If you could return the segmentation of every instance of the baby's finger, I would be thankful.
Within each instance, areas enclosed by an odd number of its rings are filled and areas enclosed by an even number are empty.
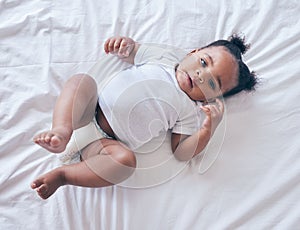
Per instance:
[[[118,39],[117,37],[114,43],[114,53],[118,53],[119,51],[120,45],[122,41],[122,39],[120,36]]]
[[[115,38],[113,37],[109,37],[111,38],[108,38],[104,44],[104,50],[107,54],[108,53],[110,52],[109,47],[110,42]]]
[[[109,53],[108,49],[108,45],[110,41],[110,38],[106,40],[104,44],[104,49],[105,53]]]
[[[216,105],[209,105],[209,106],[212,116],[217,116],[215,115],[219,114],[219,111]]]
[[[219,109],[223,114],[224,112],[224,104],[223,103],[220,99],[216,99],[216,101],[219,107]]]
[[[114,46],[116,39],[114,36],[113,38],[111,38],[109,42],[107,48],[108,46],[108,52],[111,53],[109,52],[113,53],[114,51]]]
[[[126,46],[127,48],[128,42],[124,39],[123,39],[120,45],[119,49],[119,53],[122,54],[126,51]]]
[[[207,106],[202,106],[200,107],[208,117],[209,116],[211,115],[211,111],[209,107]]]

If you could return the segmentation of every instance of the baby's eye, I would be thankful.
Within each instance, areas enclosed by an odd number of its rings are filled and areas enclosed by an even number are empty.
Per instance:
[[[202,67],[205,67],[203,68],[207,67],[207,64],[205,60],[201,58],[200,60]]]
[[[210,80],[209,78],[208,83],[211,88],[211,89],[215,90],[216,86],[213,80],[211,78]]]

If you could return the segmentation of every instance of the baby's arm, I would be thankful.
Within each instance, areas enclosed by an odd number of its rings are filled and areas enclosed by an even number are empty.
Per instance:
[[[112,37],[108,39],[107,40],[104,45],[104,49],[107,54],[109,53],[118,55],[118,57],[122,59],[122,60],[131,64],[134,64],[134,59],[136,54],[138,50],[140,45],[132,39],[128,37]]]
[[[222,102],[218,99],[216,100],[217,104],[215,105],[207,105],[202,107],[202,110],[206,113],[206,117],[201,127],[197,132],[190,136],[187,136],[173,133],[171,141],[172,149],[175,156],[178,160],[185,161],[189,160],[193,157],[201,152],[206,146],[221,120],[224,112],[224,106]]]

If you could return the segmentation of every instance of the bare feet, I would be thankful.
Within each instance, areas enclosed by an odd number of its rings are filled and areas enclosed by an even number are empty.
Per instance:
[[[36,190],[38,194],[42,199],[46,199],[50,197],[59,187],[65,184],[63,169],[62,167],[58,168],[57,168],[43,175],[31,183],[31,188]]]
[[[51,152],[56,153],[60,153],[64,151],[68,142],[69,142],[72,132],[73,131],[68,131],[68,129],[64,127],[60,128],[56,128],[45,132],[43,132],[37,135],[33,138],[34,142],[44,148]]]

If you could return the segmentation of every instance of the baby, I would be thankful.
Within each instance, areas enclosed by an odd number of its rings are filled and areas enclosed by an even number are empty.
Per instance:
[[[104,44],[104,52],[116,54],[125,62],[133,66],[122,71],[98,94],[97,85],[93,78],[86,74],[79,74],[72,77],[67,81],[57,100],[53,113],[52,130],[35,135],[34,142],[53,153],[59,153],[64,152],[74,131],[87,128],[88,132],[92,133],[96,124],[101,131],[81,146],[78,150],[82,150],[82,161],[72,164],[59,167],[38,178],[31,183],[31,187],[36,190],[41,198],[46,199],[50,196],[61,186],[66,184],[87,187],[102,187],[117,184],[125,180],[133,173],[136,166],[136,159],[134,151],[161,132],[171,130],[171,148],[176,158],[181,161],[186,161],[198,154],[205,148],[221,120],[224,112],[224,105],[219,98],[234,95],[244,90],[249,91],[253,90],[257,80],[254,72],[250,72],[241,56],[250,47],[244,43],[244,39],[235,34],[228,40],[218,40],[206,46],[181,56],[170,49],[164,49],[158,46],[142,45],[127,37],[111,37]],[[203,122],[199,124],[198,113],[199,108],[206,114]],[[160,122],[151,126],[149,131],[147,126],[154,120]],[[139,90],[135,90],[136,85]]]

